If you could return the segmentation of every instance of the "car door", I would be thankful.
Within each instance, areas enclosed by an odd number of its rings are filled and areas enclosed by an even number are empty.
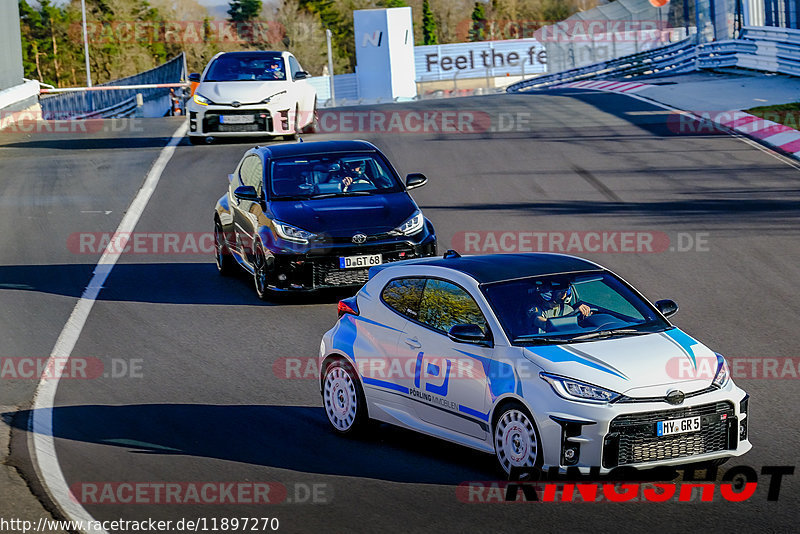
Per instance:
[[[231,203],[233,207],[233,218],[236,243],[248,263],[253,263],[254,242],[259,223],[259,219],[263,212],[261,201],[238,200],[231,191]],[[259,195],[263,200],[263,166],[258,155],[252,154],[245,157],[240,166],[237,175],[231,184],[232,190],[241,185],[254,187]]]
[[[376,394],[388,399],[397,404],[406,405],[409,388],[413,385],[413,361],[408,361],[408,356],[398,354],[398,343],[401,343],[405,327],[409,317],[416,317],[425,283],[424,279],[412,277],[391,279],[382,289],[376,305],[380,311],[370,327],[369,345],[379,349],[371,351],[370,357],[358,362],[360,372],[366,385],[375,387]]]
[[[407,322],[398,345],[398,352],[402,357],[414,359],[414,375],[410,377],[409,396],[419,417],[427,422],[446,429],[482,439],[488,430],[487,370],[492,357],[491,346],[455,342],[446,334],[455,324],[477,324],[487,333],[488,327],[484,317],[473,297],[462,286],[441,279],[427,278],[416,318]]]

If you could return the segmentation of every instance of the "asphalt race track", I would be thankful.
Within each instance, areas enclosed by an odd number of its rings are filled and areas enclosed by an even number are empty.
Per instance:
[[[754,450],[720,467],[719,477],[736,465],[751,466],[759,475],[758,491],[746,502],[726,502],[716,491],[713,502],[619,503],[464,503],[456,492],[462,482],[499,480],[492,457],[387,426],[378,426],[370,437],[344,440],[328,430],[316,380],[279,377],[280,358],[314,359],[321,336],[336,320],[337,293],[261,304],[248,277],[222,278],[216,272],[212,254],[186,252],[123,254],[106,282],[71,355],[103,365],[91,380],[61,379],[53,413],[57,457],[67,483],[75,489],[122,483],[276,483],[272,495],[288,492],[280,504],[83,504],[96,519],[279,518],[281,532],[339,532],[662,531],[787,532],[795,530],[800,474],[784,477],[778,501],[768,501],[764,466],[794,466],[798,461],[797,376],[738,378],[737,383],[751,394],[749,432]],[[440,251],[464,241],[461,232],[530,232],[637,231],[669,236],[669,246],[657,251],[580,253],[617,271],[652,300],[672,297],[682,308],[673,322],[728,358],[796,358],[800,302],[800,171],[775,157],[725,133],[681,134],[663,109],[622,95],[573,90],[552,91],[530,95],[502,95],[356,108],[360,111],[471,111],[492,122],[464,133],[367,131],[317,134],[306,140],[355,137],[370,140],[383,149],[401,173],[424,172],[430,183],[412,194],[437,228]],[[4,357],[48,357],[101,252],[75,249],[75,233],[114,231],[156,157],[180,123],[178,118],[101,122],[96,132],[4,134],[0,140],[0,244],[0,325]],[[213,204],[226,188],[226,177],[253,141],[191,146],[184,139],[168,165],[135,230],[146,233],[211,232]],[[15,426],[11,460],[34,479],[29,452],[28,411],[3,416]],[[3,380],[0,405],[29,405],[37,380]]]

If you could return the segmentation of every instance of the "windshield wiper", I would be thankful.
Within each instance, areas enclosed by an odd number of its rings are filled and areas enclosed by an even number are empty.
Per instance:
[[[519,336],[513,339],[513,343],[523,343],[546,344],[562,344],[571,343],[573,340],[573,338],[563,338],[549,337],[537,335],[527,335]]]
[[[339,197],[354,196],[361,196],[370,195],[371,193],[364,191],[354,191],[350,192],[326,193],[312,195],[308,198],[314,199],[327,198]]]
[[[631,329],[613,329],[611,330],[605,330],[593,332],[577,336],[571,339],[574,341],[583,341],[593,339],[604,338],[614,336],[630,336],[645,335],[653,332]]]

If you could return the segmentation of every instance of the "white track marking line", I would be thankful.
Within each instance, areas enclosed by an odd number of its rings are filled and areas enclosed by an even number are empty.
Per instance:
[[[733,128],[724,124],[711,121],[696,114],[691,111],[679,109],[662,103],[639,94],[633,94],[629,93],[619,93],[628,97],[636,99],[661,108],[667,110],[688,115],[699,121],[707,122],[712,122],[727,130],[731,136],[749,145],[800,171],[800,162],[797,161],[757,142],[746,136],[738,132]]]
[[[53,408],[59,377],[58,373],[51,379],[45,374],[39,381],[34,397],[29,430],[32,436],[32,451],[38,475],[46,491],[68,520],[86,523],[95,520],[71,495],[56,455],[53,432]],[[60,365],[70,357],[95,302],[103,286],[119,257],[119,253],[115,251],[116,241],[112,239],[97,264],[92,277],[63,328],[50,355],[46,369],[65,368]],[[162,149],[141,187],[116,230],[116,234],[132,232],[149,201],[165,168],[188,129],[188,123],[184,122],[174,133],[167,145]],[[83,531],[105,533],[104,529]]]

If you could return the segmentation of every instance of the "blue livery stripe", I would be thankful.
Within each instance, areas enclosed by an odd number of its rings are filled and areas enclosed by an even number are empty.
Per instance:
[[[409,395],[409,389],[400,385],[393,383],[381,380],[365,377],[363,377],[363,383],[387,389],[401,392]]]
[[[695,369],[697,368],[696,359],[695,355],[692,349],[691,346],[699,343],[690,336],[682,331],[678,328],[674,328],[662,333],[664,335],[679,345],[679,346],[691,360]]]
[[[608,373],[626,380],[629,378],[616,369],[606,364],[600,360],[580,351],[580,355],[577,354],[560,346],[554,345],[552,346],[544,346],[526,349],[528,351],[554,363],[571,362],[575,362]]]
[[[488,421],[489,415],[465,406],[459,404],[459,411],[468,415],[476,417],[484,421]]]

